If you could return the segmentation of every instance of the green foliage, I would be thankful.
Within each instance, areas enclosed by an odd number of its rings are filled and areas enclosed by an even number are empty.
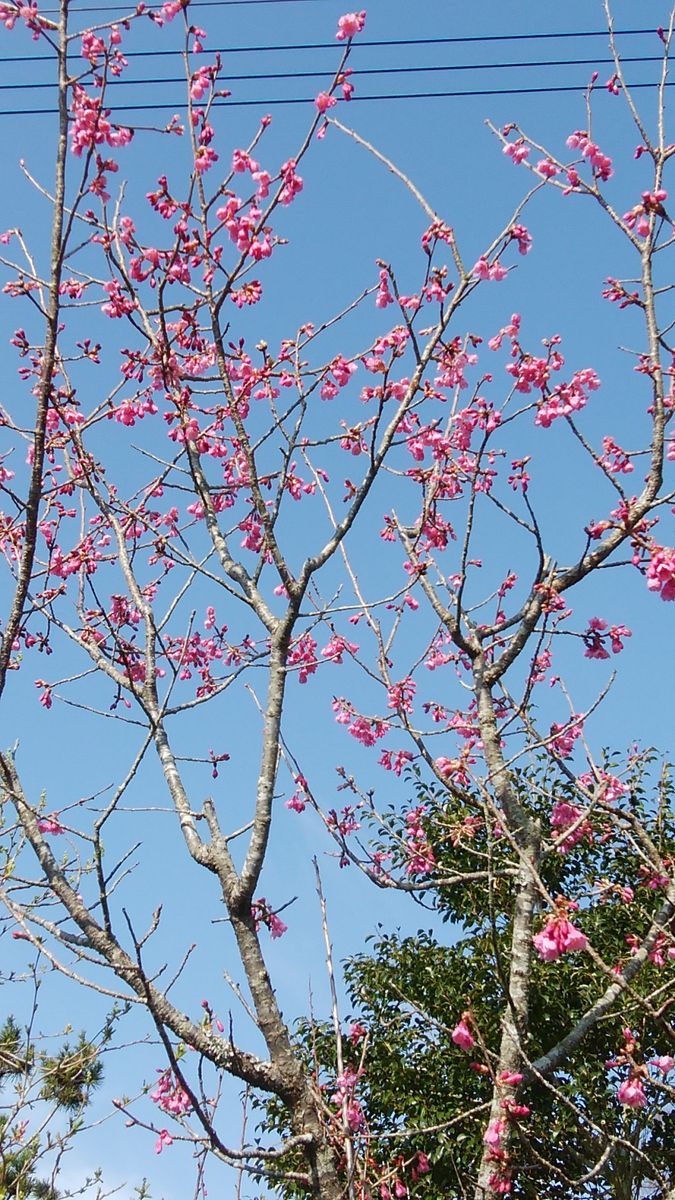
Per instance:
[[[364,1128],[355,1135],[357,1154],[370,1162],[370,1179],[388,1181],[398,1160],[397,1178],[423,1200],[458,1200],[470,1191],[482,1153],[504,1013],[508,1010],[508,976],[518,855],[479,797],[466,803],[412,777],[416,806],[436,862],[435,879],[466,875],[488,867],[492,877],[424,890],[423,897],[453,929],[446,945],[429,929],[407,938],[380,929],[370,949],[343,965],[354,1017],[368,1032],[364,1040],[343,1039],[347,1063],[363,1072],[355,1091],[365,1117]],[[649,1103],[645,1109],[630,1109],[618,1102],[617,1086],[630,1072],[624,1064],[608,1068],[625,1043],[624,1030],[633,1030],[638,1064],[673,1051],[667,999],[673,978],[673,959],[656,957],[565,1061],[563,1068],[546,1079],[527,1067],[517,1101],[528,1106],[530,1115],[514,1124],[515,1196],[530,1200],[662,1200],[664,1193],[655,1182],[658,1174],[675,1184],[675,1106],[655,1084],[647,1084]],[[580,804],[576,785],[546,759],[513,777],[519,800],[545,837],[539,876],[547,892],[578,904],[574,919],[606,966],[606,974],[589,953],[568,954],[551,963],[532,957],[527,1061],[534,1063],[558,1044],[602,995],[612,978],[611,969],[631,958],[631,939],[644,937],[663,902],[663,890],[651,874],[639,837],[647,838],[666,861],[675,859],[675,833],[669,773],[654,781],[649,759],[634,760],[622,795],[603,807],[601,783],[596,785],[599,802],[591,805],[584,836],[560,852],[549,819],[555,803]],[[302,1021],[297,1028],[303,1053],[329,1097],[337,1069],[333,1026]],[[392,840],[378,843],[397,867],[406,869],[406,815],[389,812]],[[468,1054],[452,1041],[453,1028],[467,1010],[477,1045]],[[411,1163],[420,1150],[430,1158],[431,1171],[416,1179],[399,1162]],[[279,1109],[267,1107],[268,1123],[284,1128]],[[548,920],[543,902],[536,929]],[[280,1189],[288,1196],[302,1194],[285,1185]],[[603,770],[616,770],[608,755]],[[368,1195],[380,1197],[379,1182]]]
[[[74,1049],[66,1042],[55,1057],[41,1056],[40,1066],[43,1082],[40,1094],[43,1099],[54,1102],[59,1108],[69,1111],[77,1111],[87,1104],[91,1090],[101,1082],[103,1070],[97,1048],[88,1041],[82,1032]]]
[[[0,1029],[0,1086],[5,1079],[27,1074],[30,1070],[34,1059],[32,1049],[23,1045],[23,1039],[21,1031],[11,1014]]]
[[[454,1023],[467,1007],[488,1050],[496,1051],[504,996],[494,949],[489,936],[464,938],[451,947],[441,946],[429,932],[421,931],[416,937],[380,936],[369,955],[362,955],[346,964],[348,986],[360,1020],[369,1030],[367,1065],[361,1094],[371,1130],[384,1133],[394,1123],[414,1131],[446,1126],[435,1132],[410,1135],[399,1148],[407,1154],[422,1148],[432,1161],[432,1171],[424,1182],[425,1194],[432,1200],[459,1195],[457,1180],[473,1177],[481,1153],[486,1109],[462,1119],[466,1112],[490,1101],[491,1079],[471,1069],[470,1060],[483,1060],[479,1047],[467,1055],[450,1039]],[[616,1099],[616,1081],[609,1076],[604,1063],[615,1056],[627,1015],[624,1010],[595,1027],[555,1081],[555,1092],[534,1077],[528,1081],[521,1098],[531,1109],[531,1118],[518,1125],[521,1140],[516,1152],[519,1186],[516,1194],[534,1200],[570,1195],[569,1187],[599,1159],[611,1136],[625,1138],[629,1145],[613,1151],[598,1178],[571,1194],[615,1200],[617,1178],[624,1178],[627,1154],[636,1185],[629,1194],[633,1200],[649,1195],[649,1163],[666,1172],[672,1167],[672,1147],[675,1143],[675,1112],[665,1106],[655,1121],[650,1114],[625,1110]],[[597,978],[588,969],[583,955],[553,964],[535,962],[528,1056],[534,1060],[562,1038],[597,995]],[[636,1006],[632,1014],[646,1059],[663,1047],[663,1022],[646,1019]],[[496,953],[506,952],[507,931],[497,942]]]
[[[50,1180],[42,1177],[44,1156],[56,1146],[62,1146],[77,1130],[94,1088],[101,1082],[103,1071],[98,1048],[82,1033],[73,1047],[66,1041],[53,1056],[43,1051],[36,1052],[32,1042],[10,1014],[0,1029],[0,1200],[58,1200],[58,1193]],[[51,1111],[67,1116],[67,1126],[57,1136],[49,1118],[46,1136],[31,1131],[31,1124],[44,1128]]]
[[[36,1136],[26,1141],[18,1148],[12,1148],[13,1139],[5,1117],[0,1116],[0,1197],[4,1200],[52,1200],[51,1190],[48,1184],[43,1184],[35,1178],[33,1171],[39,1152],[39,1140]],[[46,1190],[40,1190],[43,1186]]]

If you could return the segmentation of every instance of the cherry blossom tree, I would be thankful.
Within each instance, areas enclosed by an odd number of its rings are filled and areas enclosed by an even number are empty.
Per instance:
[[[664,55],[655,128],[643,121],[624,76],[607,11],[615,67],[601,101],[625,105],[637,131],[642,192],[621,195],[621,169],[592,136],[597,80],[588,87],[585,124],[559,146],[541,146],[516,124],[492,132],[524,179],[522,203],[468,258],[450,213],[438,213],[399,168],[340,118],[356,86],[348,61],[367,14],[345,13],[335,35],[344,49],[333,78],[318,95],[303,138],[280,163],[266,156],[267,117],[244,148],[228,145],[218,126],[228,93],[219,57],[178,0],[84,30],[71,28],[65,0],[59,18],[4,0],[0,17],[14,38],[24,25],[54,62],[59,107],[54,182],[24,170],[53,213],[50,250],[30,244],[16,224],[1,235],[7,301],[23,312],[11,342],[19,361],[20,399],[2,406],[0,537],[11,594],[2,625],[0,687],[6,707],[16,676],[32,672],[42,707],[70,706],[82,739],[124,731],[124,762],[112,793],[55,805],[28,781],[26,736],[14,750],[11,709],[0,764],[4,809],[2,894],[10,930],[74,982],[133,1005],[146,1016],[163,1053],[148,1111],[120,1098],[128,1122],[151,1131],[157,1153],[187,1140],[200,1164],[216,1159],[273,1186],[321,1199],[403,1196],[435,1186],[425,1122],[407,1128],[404,1162],[379,1122],[373,1147],[359,1090],[368,1088],[368,1029],[346,1042],[326,925],[333,1008],[334,1077],[327,1079],[284,1019],[267,951],[292,919],[265,884],[280,820],[312,822],[317,841],[373,883],[438,908],[467,936],[478,920],[485,968],[499,979],[491,998],[448,995],[443,1021],[467,1077],[465,1110],[446,1119],[469,1122],[472,1150],[456,1192],[481,1200],[531,1186],[522,1155],[533,1147],[557,1188],[590,1186],[620,1150],[644,1156],[650,1122],[672,1106],[672,1024],[675,892],[668,787],[633,801],[644,758],[636,748],[619,758],[593,747],[595,713],[609,686],[605,678],[590,705],[575,703],[578,674],[620,657],[631,634],[603,580],[640,575],[646,606],[675,599],[675,549],[670,545],[673,371],[664,266],[673,238],[664,173],[675,149],[667,140],[663,109],[672,26],[653,35]],[[414,289],[402,290],[395,263],[377,260],[366,288],[320,322],[268,333],[263,302],[271,271],[283,271],[286,209],[303,203],[303,162],[348,137],[397,176],[425,214]],[[533,345],[526,316],[510,312],[490,330],[477,318],[481,296],[507,286],[515,265],[534,258],[526,205],[539,192],[559,204],[597,207],[633,273],[603,285],[620,329],[631,318],[630,411],[615,410],[599,437],[592,416],[602,382],[592,362],[572,367],[556,333]],[[173,814],[175,837],[160,851],[175,879],[200,881],[226,918],[222,968],[241,1004],[236,1031],[213,998],[202,1001],[195,947],[164,934],[161,894],[152,895],[153,918],[131,911],[128,863],[142,848],[119,838],[153,771]],[[139,29],[183,42],[188,116],[165,126],[166,168],[137,207],[115,179],[140,132],[117,120],[111,98]],[[311,739],[343,734],[345,762],[336,762],[344,806],[332,808],[292,718],[303,690],[316,688]],[[239,1081],[246,1097],[271,1096],[283,1115],[236,1146],[225,1133],[218,1105],[225,1076]],[[546,1115],[600,1149],[576,1170],[541,1144]],[[584,486],[552,515],[538,496],[541,480],[563,454]],[[228,716],[246,702],[257,706],[258,724],[243,747],[228,741]],[[591,1080],[609,1092],[615,1116],[600,1126],[583,1099]],[[540,997],[572,978],[575,1001],[549,1023]],[[604,1042],[614,1040],[609,1064],[581,1074],[577,1063]],[[654,1196],[673,1195],[672,1167],[655,1164]],[[575,616],[576,594],[606,605],[590,618]],[[637,1136],[621,1130],[622,1111],[645,1113]],[[320,688],[326,674],[343,679],[330,706]],[[242,777],[226,782],[237,758]]]

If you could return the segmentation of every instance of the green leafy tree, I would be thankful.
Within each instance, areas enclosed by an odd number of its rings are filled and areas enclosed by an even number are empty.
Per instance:
[[[597,963],[607,972],[625,963],[663,905],[663,883],[645,863],[635,877],[636,863],[625,843],[627,831],[640,829],[667,862],[675,855],[675,828],[668,771],[654,787],[648,755],[633,761],[608,825],[600,812],[553,838],[539,864],[543,893],[575,899],[570,914],[594,952],[564,954],[554,963],[533,955],[529,1027],[522,1046],[524,1062],[517,1104],[505,1099],[505,1117],[512,1133],[508,1154],[494,1158],[507,1186],[517,1176],[517,1194],[532,1200],[557,1200],[572,1195],[590,1200],[664,1200],[675,1183],[675,1090],[672,1085],[674,946],[672,925],[652,942],[648,967],[602,1018],[591,1023],[560,1069],[555,1066],[571,1029],[580,1028],[597,1002]],[[416,782],[414,813],[438,877],[469,876],[480,860],[491,862],[491,886],[467,882],[462,888],[437,887],[422,894],[453,930],[446,944],[430,929],[406,937],[380,929],[371,950],[345,963],[345,978],[355,1018],[339,1035],[352,1113],[351,1125],[361,1163],[365,1194],[384,1198],[415,1194],[438,1200],[465,1196],[484,1150],[485,1124],[495,1086],[503,1016],[508,1006],[508,962],[513,930],[513,884],[517,860],[512,846],[479,817],[480,796],[463,812],[439,790]],[[551,812],[575,803],[575,786],[559,769],[543,765],[514,777],[520,799],[535,823],[549,824]],[[335,1028],[303,1020],[297,1032],[326,1099],[327,1120],[333,1120],[336,1140],[342,1135],[332,1094],[339,1092]],[[407,824],[392,811],[386,815],[390,841],[380,841],[380,852],[405,864]],[[632,1079],[645,1106],[622,1103],[620,1088]],[[280,1110],[272,1108],[268,1118],[278,1122]],[[601,891],[604,903],[589,903]]]

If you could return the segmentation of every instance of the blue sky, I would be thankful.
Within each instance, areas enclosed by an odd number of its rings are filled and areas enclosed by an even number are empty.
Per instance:
[[[338,116],[397,163],[458,233],[466,262],[477,258],[527,189],[529,179],[506,159],[483,121],[515,122],[561,155],[567,134],[586,125],[582,91],[594,66],[505,66],[577,59],[597,61],[601,83],[608,75],[606,38],[590,35],[605,28],[601,3],[485,2],[474,7],[445,0],[374,0],[351,60],[357,97],[414,91],[515,89],[575,85],[572,92],[360,101],[340,106]],[[377,280],[376,258],[393,263],[403,292],[413,288],[419,267],[419,237],[427,222],[408,191],[360,147],[331,130],[302,166],[306,191],[282,219],[289,246],[266,273],[266,297],[260,308],[236,320],[245,337],[274,344],[306,320],[323,320]],[[585,428],[597,438],[615,421],[631,433],[633,399],[639,392],[630,360],[615,348],[641,336],[631,314],[619,315],[600,295],[605,276],[623,274],[625,250],[591,205],[546,194],[537,197],[525,217],[535,248],[502,285],[480,289],[461,317],[461,327],[488,337],[520,310],[528,343],[559,332],[570,367],[594,366],[604,383]],[[333,32],[344,5],[337,0],[195,7],[193,20],[207,29],[206,52],[221,47],[233,100],[217,112],[216,128],[224,162],[232,148],[246,145],[265,111],[274,115],[260,156],[272,163],[290,156],[311,119],[313,105],[267,106],[262,102],[285,96],[310,98],[326,84],[339,58]],[[277,904],[299,897],[288,911],[289,933],[270,947],[269,966],[289,1018],[307,1010],[310,986],[317,1013],[325,1014],[326,990],[318,906],[312,889],[311,856],[320,854],[337,959],[360,949],[376,922],[412,929],[431,920],[402,897],[375,892],[351,870],[339,873],[309,812],[300,817],[280,808],[263,891]],[[162,953],[169,955],[197,940],[195,975],[181,981],[181,1004],[207,997],[224,1013],[229,1005],[220,975],[228,937],[211,883],[184,863],[154,766],[146,765],[114,832],[112,849],[140,840],[139,866],[127,889],[141,927],[160,899],[164,906]],[[18,672],[7,690],[4,741],[21,743],[21,770],[35,794],[46,786],[50,810],[117,783],[134,755],[134,731],[120,722],[101,722],[59,705],[47,713],[38,706],[34,676],[50,672],[48,660]],[[637,574],[609,572],[575,601],[578,612],[627,623],[635,633],[618,665],[620,675],[594,726],[595,745],[623,745],[634,738],[669,751],[673,732],[669,677],[646,675],[656,645],[672,646],[672,609],[648,594]],[[51,180],[53,117],[33,114],[51,103],[49,90],[31,86],[49,80],[50,65],[22,29],[0,40],[3,86],[0,107],[23,115],[0,118],[5,185],[0,203],[0,230],[18,224],[46,262],[48,206],[23,179],[19,159],[43,182]],[[317,731],[313,717],[343,685],[331,666],[304,688],[291,681],[288,734],[330,807],[337,802],[335,764],[346,760],[375,777],[373,765],[326,716]],[[245,697],[212,717],[200,710],[183,722],[184,746],[214,744],[233,753],[213,791],[218,803],[235,806],[251,783],[259,719],[253,702]],[[191,1172],[178,1147],[154,1159],[150,1134],[123,1130],[120,1123],[106,1125],[77,1162],[117,1175],[120,1152],[126,1157],[124,1178],[146,1173],[166,1200],[184,1194]],[[588,520],[586,476],[570,472],[569,447],[561,436],[553,453],[538,434],[532,444],[546,455],[533,484],[549,535],[563,558],[577,544],[568,532]],[[594,135],[618,163],[608,191],[620,212],[634,205],[649,179],[633,158],[636,135],[617,100],[599,92]],[[111,92],[111,104],[171,104],[172,109],[151,115],[120,109],[119,119],[142,125],[165,122],[182,99],[180,84],[146,82],[178,76],[178,59],[156,56],[132,58],[128,84]],[[178,177],[184,164],[182,146],[141,133],[118,157],[131,211],[162,172]],[[95,1023],[98,1002],[50,977],[44,1028]],[[161,1060],[156,1051],[141,1049],[110,1064],[105,1096],[133,1091]],[[589,705],[608,677],[603,664],[591,677],[576,646],[568,659],[580,706]],[[621,1],[613,6],[617,29],[633,29],[667,22],[667,4],[651,3],[648,15]],[[380,325],[372,305],[346,326],[352,346],[363,345]],[[160,33],[132,33],[128,45],[139,52],[178,44],[173,26]],[[622,38],[632,56],[657,55],[660,44],[654,33]],[[8,300],[0,308],[2,343],[26,317]],[[0,363],[0,382],[6,395],[16,392],[15,357],[6,353]],[[507,568],[518,548],[488,543],[494,571]],[[249,74],[316,71],[316,79],[256,80],[233,77]],[[631,82],[653,81],[656,64],[641,61],[626,69]],[[196,767],[186,773],[200,799],[209,788],[208,770]],[[459,67],[439,73],[395,74],[394,67]],[[577,33],[574,37],[508,41],[509,35]],[[367,564],[372,546],[366,536],[354,547],[357,560]],[[242,51],[242,47],[301,45],[311,49]],[[425,37],[435,45],[369,45]],[[127,466],[113,448],[113,467],[123,479]],[[384,805],[392,783],[376,777]],[[367,526],[372,535],[381,515],[376,508]],[[2,56],[29,56],[29,61],[2,62]],[[456,38],[486,39],[463,43],[441,41]],[[13,949],[19,969],[24,949]],[[390,797],[405,798],[403,784]],[[4,1008],[16,1004],[5,991]]]

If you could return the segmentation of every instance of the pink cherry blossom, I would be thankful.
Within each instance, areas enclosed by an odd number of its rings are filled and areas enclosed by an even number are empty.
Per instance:
[[[280,203],[288,206],[303,189],[303,180],[297,174],[297,162],[292,159],[287,161],[282,165],[280,173],[283,181],[283,186],[279,196]]]
[[[265,925],[268,929],[272,938],[277,939],[281,937],[287,930],[287,926],[272,909],[267,900],[263,897],[253,902],[251,909],[251,915],[254,921],[256,930],[259,930],[261,925]]]
[[[498,1082],[506,1086],[516,1087],[522,1082],[524,1077],[521,1072],[501,1071],[498,1077]]]
[[[600,461],[605,470],[612,474],[628,474],[634,472],[634,465],[630,458],[614,440],[608,435],[603,438],[603,454]]]
[[[648,589],[657,592],[664,601],[675,601],[675,548],[654,546],[651,551],[651,556],[646,571],[647,585]]]
[[[472,1034],[467,1023],[465,1014],[456,1025],[451,1034],[451,1040],[463,1050],[471,1050],[475,1044],[475,1039]]]
[[[587,159],[591,166],[594,174],[602,181],[607,181],[613,174],[612,160],[600,151],[596,143],[592,142],[586,131],[576,131],[567,138],[567,146],[571,149],[579,151],[582,156]]]
[[[387,271],[382,269],[379,274],[380,281],[376,297],[376,306],[380,308],[385,308],[390,304],[394,303],[394,299],[389,289],[389,280]]]
[[[530,151],[530,148],[522,138],[514,142],[509,142],[504,146],[503,153],[510,158],[517,166],[528,159]]]
[[[539,161],[536,165],[536,169],[537,173],[548,179],[554,178],[559,172],[558,168],[552,160],[548,158],[546,158]]]
[[[155,1089],[151,1094],[151,1099],[164,1112],[179,1117],[189,1114],[192,1109],[192,1104],[187,1093],[174,1077],[172,1071],[168,1068],[162,1071],[158,1069],[159,1077]]]
[[[159,1133],[158,1139],[155,1145],[155,1153],[160,1154],[164,1147],[170,1147],[173,1143],[173,1138],[166,1129],[161,1129]]]
[[[472,269],[471,274],[480,280],[501,281],[507,276],[508,270],[496,259],[491,265],[484,256],[481,256]]]
[[[52,813],[52,816],[38,820],[38,828],[41,833],[53,835],[62,835],[64,830],[56,815]]]
[[[584,787],[601,796],[602,800],[611,804],[627,793],[628,787],[619,779],[604,771],[598,771],[595,773],[587,772],[579,776],[578,782]]]
[[[512,227],[510,234],[511,238],[517,242],[519,253],[524,256],[529,253],[532,247],[533,241],[532,237],[527,227],[522,224],[517,224]]]
[[[557,847],[559,854],[567,853],[578,843],[586,840],[590,842],[593,838],[593,827],[587,819],[581,819],[583,810],[565,800],[560,800],[554,804],[551,814],[551,827],[559,834],[571,829],[570,834],[561,841]]]
[[[549,748],[562,758],[567,758],[572,754],[575,742],[583,733],[583,720],[579,715],[575,715],[569,723],[565,725],[554,722],[550,728]]]
[[[657,1059],[650,1060],[650,1064],[656,1067],[664,1076],[670,1072],[675,1066],[675,1057],[668,1055],[664,1055],[656,1058]]]
[[[644,1085],[642,1079],[636,1076],[632,1075],[619,1086],[617,1090],[617,1097],[621,1104],[636,1109],[645,1107],[647,1103],[647,1097],[644,1090]]]
[[[345,40],[350,39],[362,31],[365,25],[366,15],[366,11],[362,9],[359,13],[355,12],[345,14],[338,19],[338,30],[336,36],[337,40]]]
[[[399,682],[394,684],[388,688],[387,697],[387,705],[388,709],[400,712],[411,713],[413,709],[413,700],[416,690],[416,686],[415,681],[409,677]]]
[[[534,423],[544,428],[549,428],[553,420],[562,417],[569,416],[585,407],[588,401],[588,392],[600,388],[600,381],[594,370],[586,368],[575,373],[568,384],[558,384],[550,393],[546,394],[538,405]]]
[[[392,751],[390,750],[383,750],[377,764],[385,769],[393,772],[396,777],[400,777],[405,766],[412,761],[413,757],[412,752],[405,750]]]
[[[320,114],[324,114],[328,110],[337,104],[337,100],[335,96],[332,96],[324,92],[320,92],[315,99],[314,103]]]
[[[500,1151],[502,1147],[502,1140],[508,1124],[504,1118],[498,1118],[490,1121],[483,1138],[484,1143],[493,1151]]]
[[[550,919],[544,929],[534,936],[533,943],[543,961],[554,961],[564,953],[585,950],[588,945],[588,940],[585,935],[563,916],[557,916]]]

